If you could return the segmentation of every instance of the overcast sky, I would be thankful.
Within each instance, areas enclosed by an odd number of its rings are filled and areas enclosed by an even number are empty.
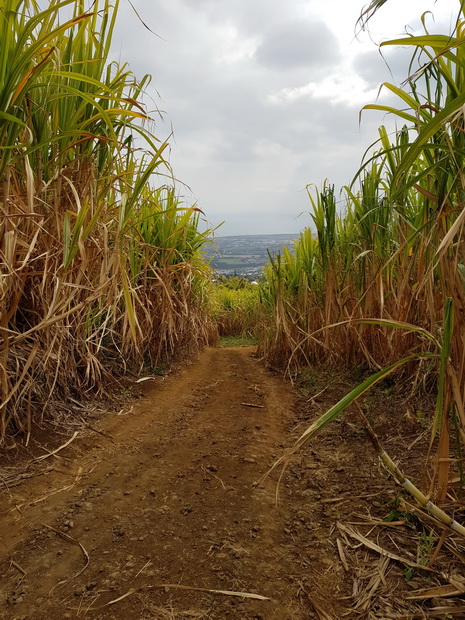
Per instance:
[[[128,63],[139,78],[147,72],[154,77],[149,93],[158,108],[164,111],[164,121],[157,120],[156,132],[162,140],[172,132],[170,159],[175,175],[189,187],[178,186],[187,203],[197,203],[213,226],[225,221],[218,235],[294,233],[309,225],[307,184],[319,185],[327,178],[338,188],[350,182],[366,149],[377,137],[377,127],[387,119],[377,113],[365,111],[359,127],[359,112],[362,106],[376,101],[380,83],[390,81],[399,84],[407,75],[409,54],[407,50],[387,50],[384,54],[392,73],[380,55],[376,43],[402,34],[408,24],[411,32],[420,31],[420,14],[431,9],[436,17],[427,19],[432,31],[447,33],[459,7],[459,0],[390,0],[370,23],[369,33],[360,33],[355,37],[357,19],[366,0],[167,0],[131,0],[141,17],[158,36],[145,29],[127,2],[121,3],[113,50],[115,56]],[[381,94],[379,102],[388,102]]]

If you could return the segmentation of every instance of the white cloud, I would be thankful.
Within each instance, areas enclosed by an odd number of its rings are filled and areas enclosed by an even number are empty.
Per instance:
[[[272,104],[276,104],[281,105],[295,102],[299,100],[306,100],[317,99],[324,100],[331,104],[341,104],[351,106],[361,106],[369,101],[373,101],[377,98],[379,89],[370,88],[367,82],[361,77],[355,74],[349,74],[335,73],[328,76],[319,82],[311,82],[303,86],[291,88],[284,88],[275,93],[268,95],[267,100]]]
[[[257,41],[254,37],[248,38],[242,37],[236,27],[231,24],[223,25],[218,27],[216,39],[217,43],[217,54],[213,61],[217,66],[226,66],[249,61],[252,59],[257,47]]]

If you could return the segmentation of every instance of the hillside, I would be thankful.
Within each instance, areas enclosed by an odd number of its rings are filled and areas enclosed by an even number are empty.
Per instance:
[[[230,236],[216,237],[207,248],[206,253],[214,269],[223,275],[234,275],[250,277],[257,277],[261,274],[263,267],[268,261],[268,251],[275,254],[279,252],[282,246],[292,247],[299,234],[253,235]]]

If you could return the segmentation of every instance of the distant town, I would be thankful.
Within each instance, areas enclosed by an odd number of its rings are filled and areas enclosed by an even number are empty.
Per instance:
[[[227,276],[235,275],[252,279],[260,278],[264,266],[269,260],[268,252],[278,254],[284,245],[291,249],[300,234],[250,235],[215,237],[207,249],[206,253],[211,265],[220,275]]]

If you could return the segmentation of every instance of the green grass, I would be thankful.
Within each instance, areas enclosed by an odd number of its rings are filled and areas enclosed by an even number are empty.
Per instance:
[[[218,260],[218,262],[223,263],[230,265],[235,265],[242,266],[247,264],[245,260],[234,258],[222,258]]]
[[[258,287],[248,284],[247,280],[235,277],[226,280],[227,284],[219,283],[212,283],[210,290],[210,298],[212,314],[217,323],[220,336],[255,336],[259,322],[261,312]],[[230,286],[242,286],[242,288],[230,288]]]
[[[254,346],[258,344],[258,342],[256,338],[249,337],[245,336],[220,336],[220,348],[239,347]]]

